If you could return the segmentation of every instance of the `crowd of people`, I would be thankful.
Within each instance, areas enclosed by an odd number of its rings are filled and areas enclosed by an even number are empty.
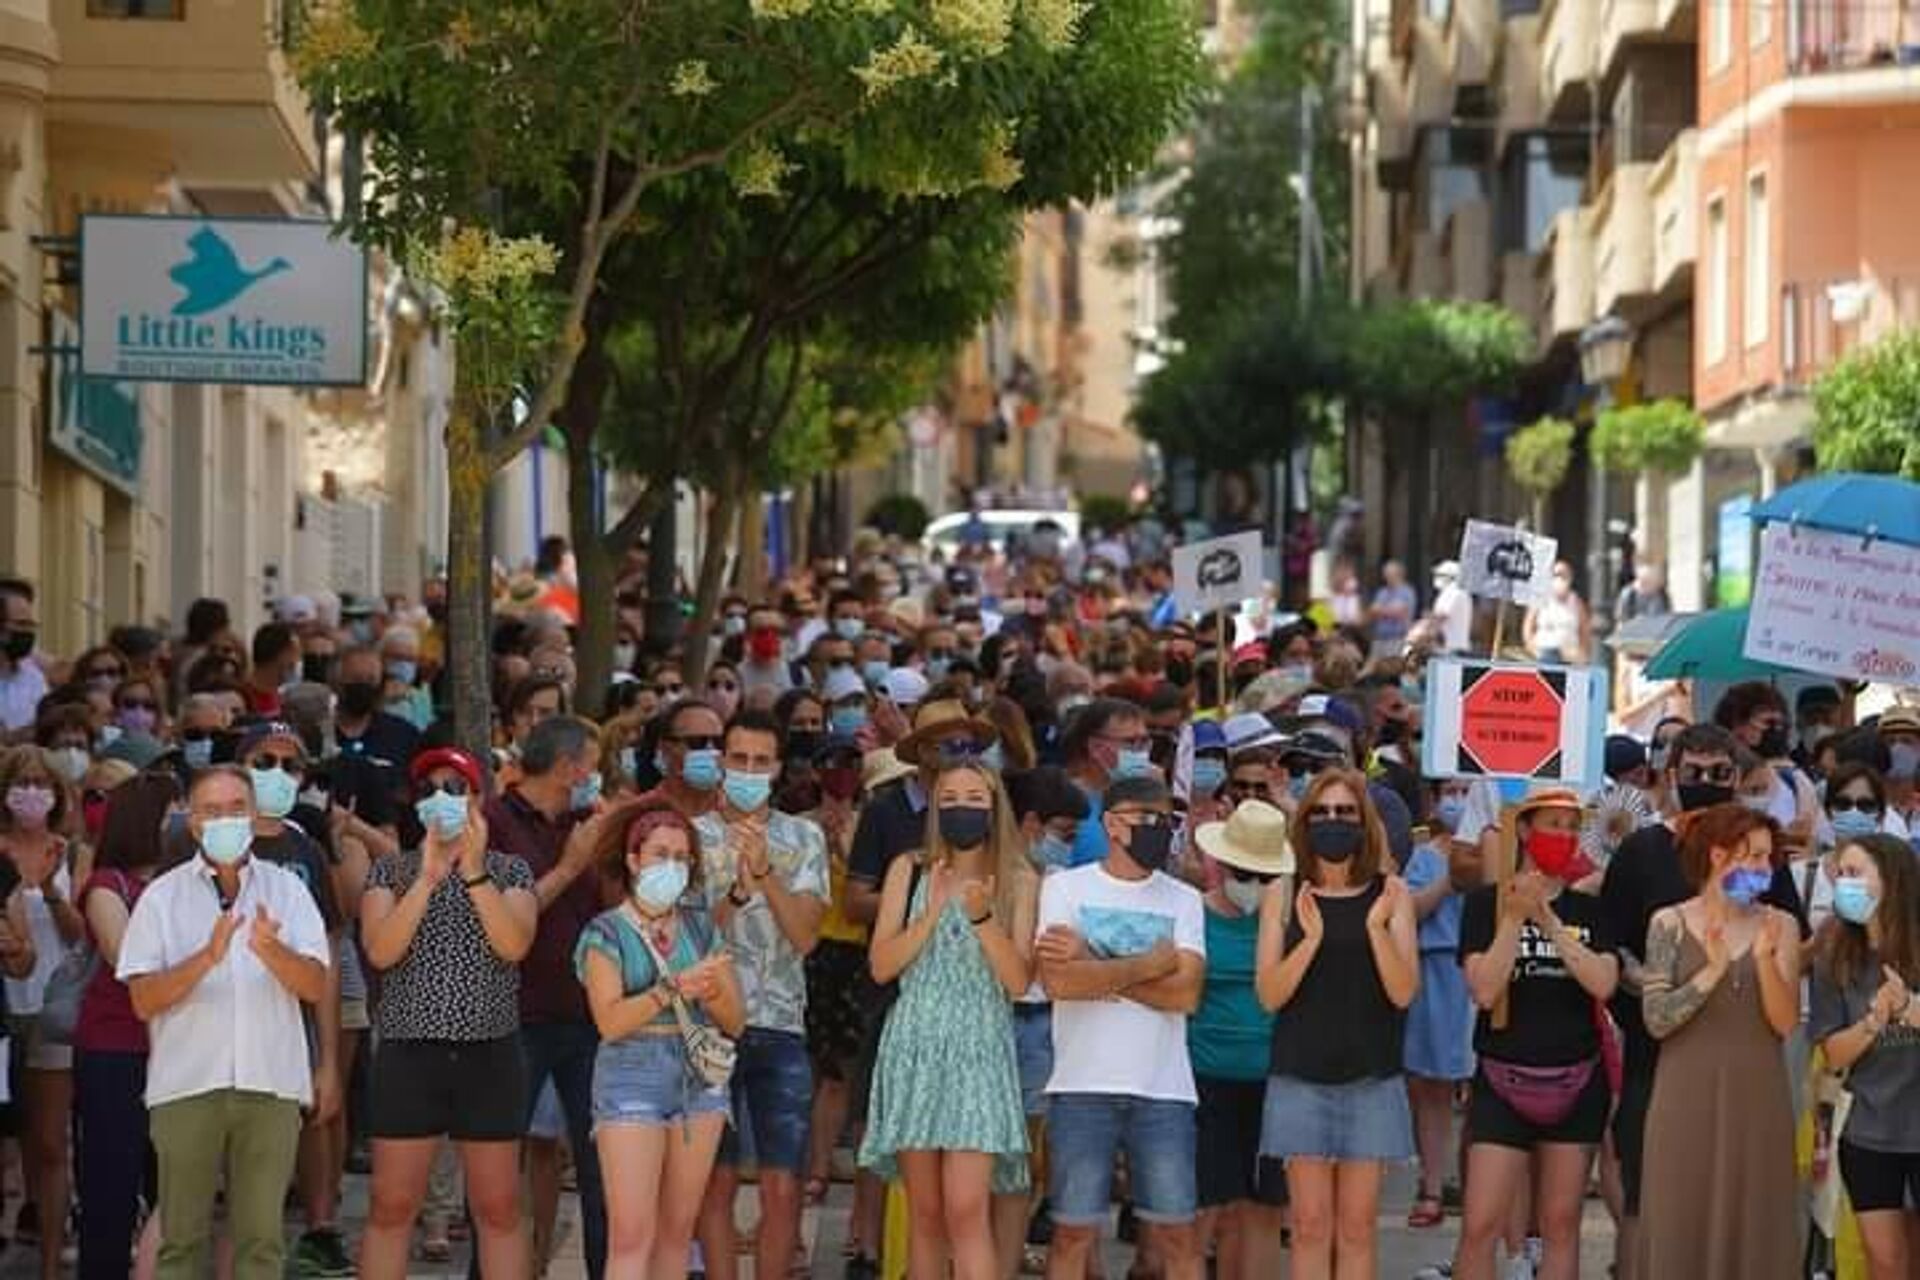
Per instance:
[[[1104,554],[968,544],[945,565],[878,537],[718,610],[708,661],[656,644],[623,608],[610,688],[577,689],[573,625],[589,602],[529,594],[495,622],[492,752],[478,756],[452,732],[440,608],[298,595],[245,637],[220,601],[197,601],[180,636],[133,626],[72,657],[41,649],[31,585],[0,580],[0,951],[10,1063],[7,1113],[25,1193],[11,1222],[52,1280],[75,1242],[81,1276],[281,1275],[399,1277],[469,1236],[480,1275],[541,1274],[570,1164],[589,1275],[621,1278],[806,1272],[799,1226],[851,1154],[857,1168],[843,1273],[879,1275],[889,1183],[905,1192],[904,1270],[915,1280],[1096,1276],[1116,1211],[1139,1277],[1245,1279],[1375,1276],[1383,1179],[1396,1162],[1418,1170],[1410,1228],[1459,1220],[1457,1244],[1425,1274],[1475,1280],[1576,1276],[1591,1186],[1614,1221],[1617,1276],[1754,1280],[1799,1275],[1808,1216],[1795,1129],[1813,1078],[1843,1074],[1849,1110],[1832,1149],[1873,1280],[1920,1267],[1920,883],[1906,821],[1919,810],[1920,712],[1900,705],[1856,724],[1851,690],[1740,685],[1642,739],[1612,736],[1598,793],[1420,772],[1427,664],[1467,641],[1450,566],[1426,615],[1394,565],[1372,603],[1328,625],[1287,617],[1251,637],[1177,615],[1168,565],[1113,536]],[[339,1193],[349,1167],[371,1174],[365,1230],[342,1232]]]

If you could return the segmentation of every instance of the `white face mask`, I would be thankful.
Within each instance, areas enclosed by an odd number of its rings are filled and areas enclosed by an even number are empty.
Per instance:
[[[1243,880],[1229,876],[1223,880],[1221,886],[1224,896],[1243,914],[1251,915],[1257,912],[1265,886],[1258,882]]]

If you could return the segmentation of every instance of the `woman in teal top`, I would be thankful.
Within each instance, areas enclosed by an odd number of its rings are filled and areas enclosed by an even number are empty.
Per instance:
[[[611,1277],[681,1274],[727,1116],[729,1089],[697,1079],[688,1064],[673,1006],[678,998],[695,1019],[736,1037],[744,1025],[744,1003],[731,960],[703,906],[697,838],[685,818],[666,803],[638,804],[610,813],[597,843],[602,876],[622,891],[623,903],[588,922],[576,948],[575,961],[600,1038],[591,1088],[595,1143],[603,1173],[608,1221],[607,1274]]]
[[[1279,912],[1281,925],[1291,905],[1293,864],[1284,812],[1261,800],[1240,802],[1226,821],[1201,825],[1194,834],[1197,845],[1223,872],[1217,887],[1205,895],[1206,975],[1199,1008],[1188,1020],[1188,1046],[1198,1097],[1196,1152],[1200,1248],[1214,1247],[1217,1280],[1254,1280],[1279,1274],[1286,1187],[1281,1161],[1260,1156],[1259,1145],[1267,1077],[1270,1071],[1274,1017],[1261,1007],[1254,988],[1256,947],[1262,911]]]

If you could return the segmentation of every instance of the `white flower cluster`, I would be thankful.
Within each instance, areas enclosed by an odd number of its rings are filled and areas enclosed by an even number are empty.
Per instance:
[[[864,65],[855,69],[853,74],[862,82],[869,98],[881,97],[901,84],[935,74],[941,68],[943,55],[911,25],[902,29],[892,45],[872,53]]]
[[[784,180],[796,167],[778,148],[769,143],[761,142],[753,145],[738,155],[731,164],[734,187],[742,196],[782,196]]]
[[[1078,37],[1080,24],[1091,7],[1087,0],[1023,0],[1022,15],[1025,25],[1041,45],[1051,51],[1061,51],[1073,45]]]
[[[674,69],[670,84],[671,93],[677,97],[705,97],[711,94],[719,87],[711,75],[707,61],[694,59],[681,62]]]
[[[559,263],[559,253],[552,244],[539,236],[505,237],[483,227],[461,226],[423,254],[416,267],[419,274],[451,296],[481,299],[497,298],[510,287],[522,286],[539,277],[553,274]]]
[[[939,35],[962,52],[979,57],[995,57],[1004,51],[1011,36],[1014,15],[1013,0],[930,0],[929,10],[931,22]]]
[[[814,0],[750,0],[750,9],[755,18],[767,20],[784,20],[807,16],[814,8]]]

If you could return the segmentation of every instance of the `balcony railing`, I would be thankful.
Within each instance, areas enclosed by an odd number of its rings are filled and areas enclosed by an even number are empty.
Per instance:
[[[1797,282],[1782,289],[1782,376],[1787,384],[1805,387],[1844,356],[1900,330],[1920,328],[1920,277]]]
[[[1920,0],[1789,0],[1788,48],[1789,66],[1794,74],[1803,75],[1891,64],[1913,65],[1920,62]]]

